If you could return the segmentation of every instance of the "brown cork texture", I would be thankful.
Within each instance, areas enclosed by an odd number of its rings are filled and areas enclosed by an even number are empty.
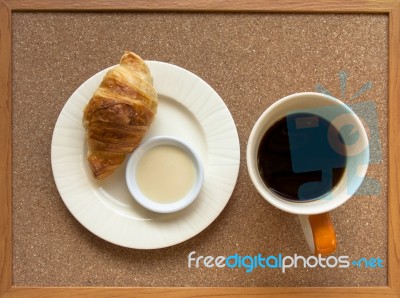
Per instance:
[[[226,287],[379,286],[387,286],[387,171],[388,17],[380,14],[339,14],[197,13],[122,13],[13,13],[12,66],[12,106],[13,244],[13,283],[17,286],[88,286],[171,287],[190,286],[195,287],[222,286]],[[196,237],[173,247],[144,251],[119,247],[100,239],[88,231],[75,220],[60,198],[51,171],[50,148],[53,129],[63,105],[80,84],[102,69],[117,63],[124,50],[134,51],[145,59],[163,61],[181,66],[199,75],[217,91],[228,107],[237,125],[241,149],[241,165],[236,187],[228,204],[217,220]],[[197,256],[262,255],[310,255],[296,216],[278,210],[263,200],[251,183],[246,167],[245,157],[247,140],[253,125],[264,110],[279,98],[301,91],[327,92],[349,104],[364,120],[370,131],[371,147],[371,164],[368,171],[368,180],[353,199],[331,213],[338,235],[338,250],[335,256],[348,256],[350,261],[363,257],[383,259],[383,268],[290,268],[283,274],[280,269],[256,268],[250,274],[243,268],[188,268],[188,254],[195,250]]]

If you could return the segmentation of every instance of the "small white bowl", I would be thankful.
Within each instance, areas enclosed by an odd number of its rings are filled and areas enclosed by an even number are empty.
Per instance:
[[[126,169],[126,180],[129,191],[135,200],[144,207],[149,210],[160,213],[169,213],[176,212],[185,208],[188,206],[197,198],[202,187],[204,176],[204,171],[202,161],[196,152],[186,143],[174,137],[158,136],[147,140],[137,147],[131,155],[128,161]],[[159,203],[145,195],[139,187],[137,179],[137,167],[142,157],[152,148],[164,145],[176,147],[186,153],[193,163],[195,171],[195,180],[192,186],[182,198],[177,198],[177,201],[166,203]],[[155,180],[155,187],[157,183]]]

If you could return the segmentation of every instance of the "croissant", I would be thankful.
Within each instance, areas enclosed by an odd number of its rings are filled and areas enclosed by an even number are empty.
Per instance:
[[[102,179],[112,174],[123,162],[127,154],[131,153],[139,144],[151,125],[157,111],[158,101],[157,94],[153,86],[153,80],[149,68],[139,56],[131,52],[125,52],[121,58],[119,64],[107,72],[98,88],[84,109],[83,124],[86,130],[86,140],[88,148],[87,159],[95,179]]]

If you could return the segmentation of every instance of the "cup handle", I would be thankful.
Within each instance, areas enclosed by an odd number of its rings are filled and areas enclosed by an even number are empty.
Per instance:
[[[313,254],[318,255],[318,254],[325,255],[334,253],[336,249],[337,243],[336,239],[336,235],[329,213],[321,213],[323,214],[309,215],[299,215],[299,217],[303,230],[306,240]]]

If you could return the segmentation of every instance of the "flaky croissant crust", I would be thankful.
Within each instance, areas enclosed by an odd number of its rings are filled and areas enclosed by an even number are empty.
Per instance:
[[[88,147],[87,160],[95,178],[102,179],[112,174],[115,170],[124,160],[127,154],[133,151],[140,143],[143,137],[148,130],[156,114],[158,103],[157,94],[152,84],[152,77],[149,68],[139,56],[131,52],[125,52],[121,58],[119,64],[107,72],[103,80],[84,110],[83,124],[86,129],[86,139]]]

